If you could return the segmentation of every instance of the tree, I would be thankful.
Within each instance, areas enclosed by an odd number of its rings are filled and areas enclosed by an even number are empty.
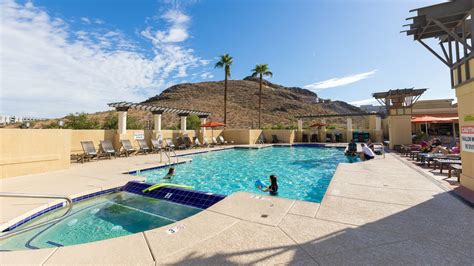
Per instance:
[[[100,126],[99,122],[95,119],[90,119],[87,115],[86,113],[77,113],[75,114],[70,114],[65,117],[66,122],[65,123],[65,128],[72,129],[98,129],[101,127]]]
[[[227,105],[227,87],[228,87],[227,83],[228,79],[231,75],[230,68],[233,62],[233,58],[228,54],[225,54],[220,56],[220,60],[215,64],[215,68],[224,68],[225,75],[224,84],[224,124],[227,124],[227,113],[226,109]]]
[[[274,73],[270,72],[268,64],[257,64],[255,68],[251,70],[252,72],[252,77],[256,77],[258,76],[260,80],[259,85],[259,111],[258,124],[258,128],[261,129],[261,109],[262,93],[263,77],[266,76],[272,77]]]
[[[107,115],[107,116],[102,126],[103,129],[117,129],[118,127],[118,117],[116,112],[112,112]],[[127,129],[143,129],[144,127],[143,123],[138,119],[132,116],[127,116]]]
[[[191,115],[187,117],[186,122],[187,126],[186,124],[187,129],[194,130],[196,130],[200,128],[201,123],[200,118],[196,115]]]

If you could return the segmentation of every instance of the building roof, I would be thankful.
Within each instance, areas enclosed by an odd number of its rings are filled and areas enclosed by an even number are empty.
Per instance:
[[[415,96],[419,96],[427,90],[428,89],[422,88],[424,89],[405,88],[407,89],[401,89],[391,90],[384,92],[377,92],[372,94],[373,97],[377,99],[383,99],[395,97],[399,97],[404,96],[404,97]]]
[[[153,112],[168,113],[175,113],[179,115],[192,115],[190,114],[201,116],[207,116],[211,115],[211,113],[202,111],[190,110],[186,109],[172,108],[158,106],[150,104],[143,103],[121,102],[118,102],[114,103],[109,103],[108,106],[116,108],[124,108],[129,109],[129,108],[133,109]]]
[[[452,31],[457,35],[461,35],[463,31],[461,25],[469,16],[470,11],[473,6],[472,0],[456,0],[424,7],[412,10],[409,12],[417,12],[417,15],[412,17],[407,18],[407,20],[412,20],[412,23],[403,26],[409,27],[409,29],[401,32],[406,32],[406,35],[413,36],[415,40],[427,39],[435,37],[440,38],[442,42],[448,41],[448,34],[446,28]],[[468,36],[472,33],[468,26],[464,28],[468,38]]]

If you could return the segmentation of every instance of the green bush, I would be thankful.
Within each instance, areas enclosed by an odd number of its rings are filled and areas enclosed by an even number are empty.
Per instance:
[[[107,116],[102,126],[103,129],[117,129],[118,127],[118,116],[116,112],[112,112],[107,115]],[[136,118],[132,116],[127,116],[127,129],[143,129],[144,125],[141,121]]]
[[[200,128],[200,126],[201,122],[199,117],[195,115],[191,115],[187,117],[186,122],[186,128],[190,130],[196,130]]]
[[[69,114],[69,115],[65,117],[66,122],[64,127],[68,129],[100,129],[100,125],[98,121],[96,119],[92,119],[88,118],[87,114],[83,113],[77,113],[75,114]]]

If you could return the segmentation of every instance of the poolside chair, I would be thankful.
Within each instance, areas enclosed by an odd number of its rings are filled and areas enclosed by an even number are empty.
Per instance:
[[[203,147],[207,148],[211,146],[211,145],[207,139],[208,138],[203,138],[202,141],[202,147]]]
[[[165,139],[165,145],[166,143],[165,149],[168,150],[173,150],[175,149],[175,145],[174,144],[170,138],[166,138],[168,139]]]
[[[272,143],[279,143],[279,139],[278,139],[277,135],[272,135]]]
[[[209,146],[209,144],[204,142],[202,144],[197,137],[196,137],[194,141],[195,148],[196,147],[198,147],[205,148]]]
[[[152,152],[158,152],[162,150],[162,140],[160,139],[151,139],[152,146],[151,148]]]
[[[219,144],[217,140],[216,137],[212,137],[212,145],[220,145],[220,142]]]
[[[227,140],[226,142],[222,136],[218,136],[217,140],[219,144],[223,145],[227,144]]]
[[[184,144],[187,149],[191,148],[195,148],[196,147],[194,143],[189,136],[184,136],[183,139]]]
[[[121,151],[121,154],[125,154],[126,158],[127,157],[131,154],[132,154],[136,151],[133,147],[130,141],[131,140],[125,139],[124,140],[120,140],[121,145],[121,149],[124,151]]]
[[[308,142],[308,135],[306,134],[302,134],[302,142],[306,142],[304,143]]]
[[[177,137],[177,148],[181,150],[184,149],[188,148],[187,147],[185,143],[183,138],[179,137]]]
[[[146,141],[143,139],[138,139],[137,141],[139,145],[139,149],[137,153],[142,153],[146,155],[147,153],[151,151],[151,149],[148,145]]]
[[[78,162],[84,163],[85,160],[89,161],[94,158],[98,159],[99,161],[99,157],[94,145],[92,141],[81,141],[81,145],[83,150],[83,154],[78,158]]]
[[[314,142],[319,142],[319,138],[318,134],[312,134],[311,136],[311,140],[309,141]]]
[[[106,155],[110,160],[113,155],[115,159],[117,157],[117,153],[114,148],[112,142],[109,140],[103,140],[105,141],[100,141],[100,149],[101,155]]]

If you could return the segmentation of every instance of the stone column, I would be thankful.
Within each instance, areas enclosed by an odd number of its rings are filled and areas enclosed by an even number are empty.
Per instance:
[[[179,114],[180,118],[180,132],[182,135],[186,134],[187,130],[186,125],[186,121],[188,114]]]
[[[326,119],[324,118],[321,119],[321,124],[325,124],[325,126],[321,126],[318,130],[320,143],[321,142],[327,142],[326,137],[327,132],[326,127]]]
[[[348,142],[353,138],[352,122],[352,118],[348,116],[347,121],[346,138]]]
[[[302,119],[298,119],[297,129],[299,132],[303,131],[303,121]]]
[[[129,138],[127,136],[127,112],[129,108],[125,107],[119,107],[117,108],[116,108],[118,115],[118,126],[117,131],[114,137],[113,145],[116,150],[120,150],[121,144],[120,145],[120,140]]]
[[[156,139],[162,139],[162,131],[161,133],[162,124],[161,126],[162,111],[152,111],[154,123],[153,132],[153,137]]]
[[[205,127],[201,127],[200,129],[199,140],[200,140],[202,144],[204,140],[204,139],[206,136],[206,129]],[[206,123],[207,117],[209,116],[205,115],[198,116],[200,119],[201,125]]]

